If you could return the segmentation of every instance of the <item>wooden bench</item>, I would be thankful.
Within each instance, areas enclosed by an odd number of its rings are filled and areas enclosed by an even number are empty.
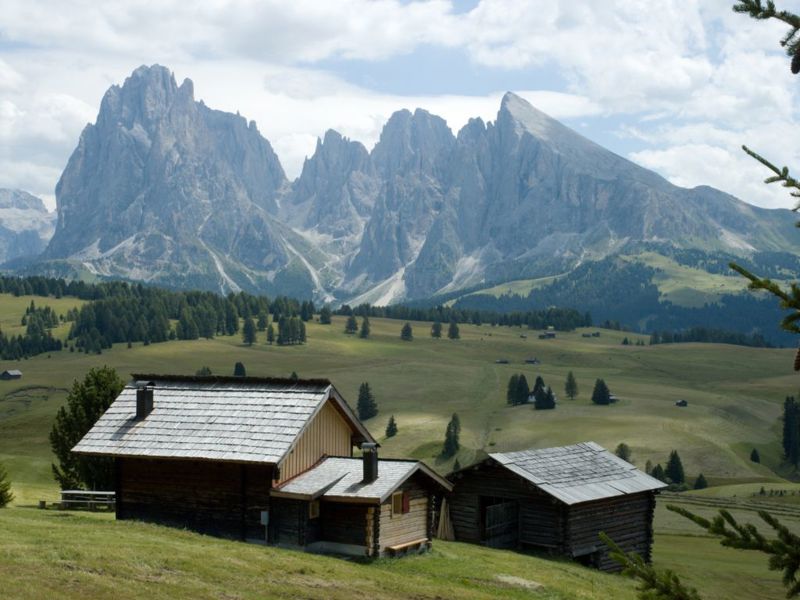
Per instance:
[[[93,511],[100,507],[110,510],[115,510],[115,492],[111,491],[62,490],[59,508],[62,510],[73,508],[86,508]]]
[[[406,552],[410,549],[414,549],[421,548],[424,544],[426,547],[429,541],[428,538],[421,538],[415,540],[403,543],[390,546],[387,546],[387,550],[394,556],[401,552]]]

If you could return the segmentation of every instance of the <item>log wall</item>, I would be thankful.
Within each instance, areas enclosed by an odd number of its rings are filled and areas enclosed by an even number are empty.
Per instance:
[[[265,529],[260,523],[261,511],[269,510],[269,494],[272,478],[272,468],[266,465],[248,465],[210,461],[126,458],[117,458],[116,466],[117,519],[137,519],[182,527],[218,536],[239,539],[265,539]]]
[[[429,542],[432,536],[433,516],[432,494],[423,483],[419,475],[415,475],[395,491],[409,494],[409,512],[402,514],[392,514],[392,504],[391,497],[380,506],[378,529],[379,537],[379,552],[385,555],[387,547],[426,538]]]

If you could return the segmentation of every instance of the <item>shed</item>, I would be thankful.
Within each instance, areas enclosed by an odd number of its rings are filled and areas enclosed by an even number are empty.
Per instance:
[[[0,373],[0,380],[11,380],[18,379],[22,378],[22,373],[20,370],[12,369],[10,370],[5,370]]]
[[[328,551],[359,556],[378,556],[428,548],[432,540],[436,499],[453,488],[449,482],[418,461],[408,460],[378,460],[376,455],[366,451],[362,458],[328,457],[304,473],[277,487],[271,492],[273,513],[277,521],[270,534],[279,544],[316,551]]]
[[[450,516],[457,540],[482,544],[493,547],[542,549],[571,557],[604,570],[615,570],[619,567],[610,557],[598,534],[604,531],[626,551],[635,551],[646,560],[650,561],[653,536],[652,525],[656,491],[666,486],[593,442],[585,442],[569,446],[491,454],[483,461],[449,475],[455,487],[450,497]]]

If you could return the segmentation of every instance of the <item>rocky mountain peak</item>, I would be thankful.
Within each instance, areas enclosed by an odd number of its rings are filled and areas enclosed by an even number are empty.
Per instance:
[[[39,198],[25,191],[16,189],[0,189],[0,209],[13,209],[30,210],[42,213],[48,213],[43,201]]]
[[[455,139],[445,120],[422,109],[416,109],[412,114],[409,110],[403,109],[392,114],[382,130],[379,140],[371,154],[373,163],[381,173],[388,174],[409,169],[421,171],[431,171],[434,166],[453,145]]]

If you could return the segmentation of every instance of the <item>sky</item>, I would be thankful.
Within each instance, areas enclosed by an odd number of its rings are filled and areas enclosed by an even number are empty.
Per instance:
[[[50,209],[56,207],[55,186],[87,123],[94,123],[103,94],[142,64],[160,64],[172,69],[177,80],[193,79],[196,98],[215,109],[237,112],[254,121],[273,146],[290,178],[297,177],[319,138],[330,127],[372,149],[387,118],[396,110],[423,108],[446,119],[454,133],[472,117],[494,120],[504,91],[512,91],[599,144],[683,186],[712,185],[755,205],[773,208],[794,206],[785,188],[762,184],[768,172],[740,150],[744,143],[779,164],[800,169],[800,123],[797,90],[800,85],[778,43],[787,28],[778,22],[760,22],[731,12],[732,0],[573,0],[564,3],[551,0],[291,0],[169,0],[145,1],[4,0],[0,30],[0,187],[21,188],[43,198]],[[800,0],[779,2],[779,7],[800,12]]]

